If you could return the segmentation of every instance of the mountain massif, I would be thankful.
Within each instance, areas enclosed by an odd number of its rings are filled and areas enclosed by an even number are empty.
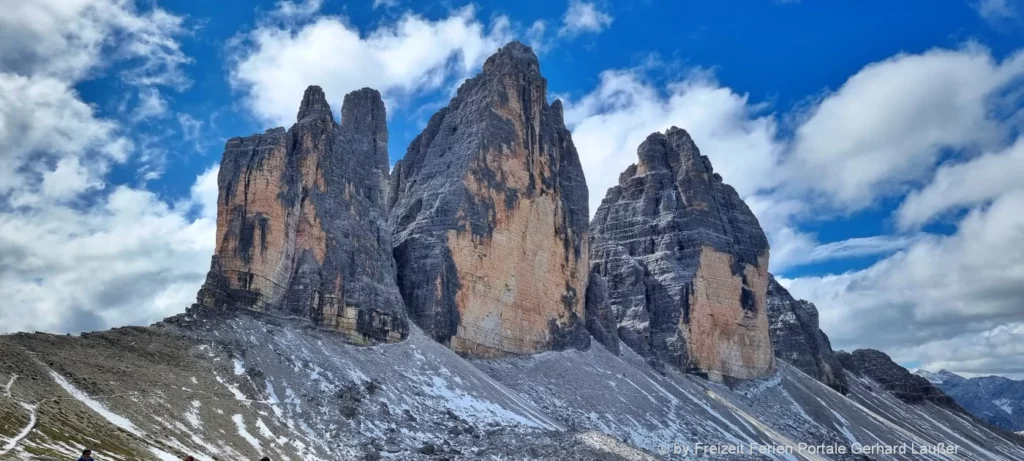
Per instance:
[[[207,279],[188,311],[148,327],[130,327],[74,336],[22,333],[0,337],[0,459],[66,459],[89,447],[102,459],[168,461],[190,455],[201,461],[257,459],[294,460],[609,460],[716,459],[727,449],[729,459],[933,459],[1024,460],[1022,439],[973,418],[938,389],[877,351],[834,352],[819,324],[815,305],[794,299],[768,272],[769,244],[755,216],[682,128],[653,133],[637,148],[637,163],[626,169],[589,221],[587,184],[558,100],[551,102],[533,50],[515,41],[499,49],[430,121],[392,171],[388,171],[386,108],[377,90],[361,89],[344,96],[338,121],[319,86],[306,89],[294,125],[227,141],[218,180],[217,242]]]
[[[1024,432],[1024,382],[997,376],[966,378],[946,370],[935,373],[919,370],[914,373],[923,378],[952,398],[955,402],[974,415],[989,423],[1008,431]]]

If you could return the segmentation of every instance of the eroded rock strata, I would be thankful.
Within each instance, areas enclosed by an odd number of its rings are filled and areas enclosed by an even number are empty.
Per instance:
[[[324,328],[337,331],[359,343],[400,341],[408,332],[407,320],[395,279],[396,270],[391,254],[391,233],[384,216],[388,178],[387,133],[385,107],[378,91],[366,88],[345,95],[340,125],[336,123],[322,89],[313,85],[306,90],[295,123],[290,129],[274,128],[262,134],[228,140],[217,179],[219,187],[216,248],[206,283],[200,290],[194,311],[205,312],[229,309],[245,309],[279,315],[303,317]]]
[[[588,193],[577,153],[563,121],[561,102],[547,103],[546,80],[540,75],[538,59],[530,48],[513,41],[487,60],[481,74],[464,82],[449,105],[435,114],[395,167],[391,185],[389,221],[394,228],[394,256],[398,265],[398,283],[411,317],[432,337],[464,355],[487,357],[529,353],[568,347],[586,347],[590,341],[584,325],[584,300],[589,266],[587,249]]]
[[[848,372],[870,378],[902,401],[913,404],[920,404],[930,402],[967,414],[964,410],[950,397],[923,377],[911,373],[891,359],[888,355],[880,351],[872,349],[859,349],[849,353],[842,351],[837,351],[836,357]]]
[[[673,127],[664,133],[652,133],[638,148],[639,161],[620,175],[619,184],[609,189],[590,227],[592,235],[591,259],[607,282],[609,302],[617,318],[620,339],[642,355],[719,381],[729,378],[747,379],[766,375],[774,369],[766,305],[769,245],[755,217],[731,186],[725,185],[685,130]]]
[[[832,349],[827,335],[820,330],[818,312],[814,304],[803,300],[797,300],[771,276],[769,276],[767,303],[771,338],[776,357],[781,359],[845,395],[848,387],[843,369]]]

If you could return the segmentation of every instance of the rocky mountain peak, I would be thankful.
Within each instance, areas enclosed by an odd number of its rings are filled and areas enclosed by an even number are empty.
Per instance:
[[[532,353],[554,348],[584,347],[590,343],[584,327],[584,301],[587,284],[587,190],[578,156],[562,120],[561,104],[549,105],[537,58],[530,48],[515,41],[503,47],[486,61],[482,73],[464,83],[448,106],[437,112],[394,169],[389,198],[389,220],[395,231],[395,251],[399,284],[412,318],[432,337],[464,355],[489,356]]]
[[[517,73],[540,77],[540,71],[539,60],[531,47],[525,45],[518,41],[512,41],[499,49],[498,51],[487,59],[484,64],[482,74],[488,76],[509,73]]]
[[[774,365],[765,304],[768,281],[768,242],[755,217],[733,188],[723,183],[686,131],[675,127],[661,133],[652,133],[637,149],[638,162],[621,173],[618,185],[609,189],[590,226],[592,238],[591,259],[600,275],[607,279],[609,305],[618,321],[620,339],[642,355],[717,380],[754,378],[772,372]]]
[[[320,117],[329,117],[333,123],[333,115],[330,106],[326,100],[326,96],[321,87],[316,85],[311,85],[305,90],[297,116],[297,122]]]
[[[344,97],[342,126],[335,124],[322,89],[311,85],[306,91],[298,113],[298,122],[289,129],[275,128],[263,134],[228,140],[218,176],[217,245],[208,276],[192,311],[200,314],[236,310],[254,311],[277,316],[305,318],[320,327],[340,333],[356,343],[391,342],[403,339],[408,331],[405,310],[395,281],[395,266],[391,256],[391,233],[384,216],[388,176],[386,115],[383,102],[376,90],[362,89]]]

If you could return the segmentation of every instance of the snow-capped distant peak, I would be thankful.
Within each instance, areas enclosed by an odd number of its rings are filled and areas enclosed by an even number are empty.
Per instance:
[[[934,385],[943,384],[943,379],[941,378],[939,373],[933,373],[923,369],[918,369],[913,373],[924,378]]]

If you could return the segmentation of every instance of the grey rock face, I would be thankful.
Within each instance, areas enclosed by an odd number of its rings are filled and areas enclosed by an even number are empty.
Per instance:
[[[1024,431],[1024,382],[997,376],[966,378],[943,369],[936,373],[928,373],[920,369],[916,374],[925,378],[952,398],[961,406],[975,416],[995,426],[1008,431]]]
[[[785,361],[811,376],[815,377],[837,391],[846,394],[848,387],[842,366],[834,354],[827,336],[819,327],[818,311],[812,303],[802,300],[797,300],[770,275],[767,296],[767,306],[770,325],[770,334],[776,357]]]
[[[774,370],[765,304],[768,276],[768,242],[754,215],[731,186],[725,184],[685,131],[674,127],[663,133],[653,133],[638,148],[639,161],[620,175],[619,184],[609,189],[591,224],[591,259],[599,274],[607,279],[609,305],[617,318],[620,339],[640,354],[718,380],[725,378],[749,379],[767,374]]]
[[[618,320],[608,301],[607,289],[607,283],[604,277],[594,268],[589,275],[585,301],[586,315],[586,328],[597,341],[616,354],[620,353],[620,341],[618,335]]]
[[[531,49],[515,41],[503,47],[484,64],[482,73],[464,83],[449,105],[435,114],[395,167],[389,197],[389,221],[394,228],[394,256],[398,266],[398,283],[411,317],[436,340],[465,355],[487,357],[590,345],[583,318],[587,273],[587,190],[579,159],[563,121],[561,102],[546,103],[546,81],[540,74],[538,61]]]
[[[395,279],[396,269],[391,255],[391,234],[384,213],[388,178],[387,130],[385,108],[378,91],[367,88],[347,94],[343,102],[341,124],[336,124],[322,89],[313,85],[306,90],[295,124],[288,130],[274,128],[261,135],[231,139],[227,143],[218,178],[217,246],[206,283],[200,291],[194,311],[204,313],[241,308],[270,314],[307,318],[316,325],[343,333],[348,339],[361,343],[402,340],[408,332],[407,320]]]
[[[923,403],[927,401],[935,404],[966,413],[954,400],[924,378],[913,374],[895,362],[885,353],[871,349],[859,349],[849,353],[842,351],[837,352],[836,356],[842,365],[847,371],[870,378],[878,383],[885,389],[904,402],[915,404]]]

